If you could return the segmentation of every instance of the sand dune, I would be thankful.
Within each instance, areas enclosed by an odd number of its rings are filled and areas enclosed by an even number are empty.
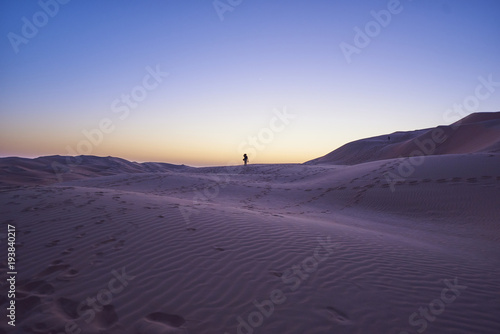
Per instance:
[[[64,163],[65,157],[48,157],[30,160],[16,158],[0,159],[3,188],[0,192],[2,226],[1,241],[6,242],[6,224],[16,225],[17,279],[16,328],[0,322],[0,333],[150,333],[458,333],[500,333],[500,265],[500,205],[500,154],[477,142],[469,148],[476,153],[435,154],[417,159],[404,157],[365,162],[354,165],[310,164],[261,165],[197,168],[160,164],[137,164],[114,158],[81,157],[81,164],[73,166],[64,173],[60,182],[50,168],[53,161]],[[465,121],[456,132],[471,134],[493,125],[473,118]],[[401,134],[399,146],[426,133]],[[6,293],[1,293],[0,303],[4,310],[9,302]],[[450,143],[466,143],[456,138],[450,135]],[[486,134],[480,143],[495,141]],[[6,261],[3,257],[1,271],[6,274]]]
[[[81,155],[76,157],[66,156],[48,156],[31,159],[15,157],[0,158],[0,188],[14,185],[37,184],[50,184],[70,180],[124,173],[165,172],[189,167],[182,165],[177,165],[165,163],[143,163],[131,162],[124,159],[113,157],[102,157]]]
[[[448,126],[440,126],[435,128],[404,132],[398,132],[351,142],[337,149],[322,157],[311,160],[306,164],[319,164],[323,163],[352,165],[365,162],[403,157],[409,157],[417,155],[436,155],[470,153],[489,152],[500,153],[500,112],[493,113],[478,113],[472,114]]]

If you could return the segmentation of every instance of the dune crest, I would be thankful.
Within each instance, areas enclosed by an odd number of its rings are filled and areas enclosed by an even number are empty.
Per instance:
[[[491,113],[474,113],[448,126],[440,126],[433,128],[404,132],[398,132],[359,140],[348,143],[322,157],[311,160],[305,164],[329,164],[352,165],[366,162],[419,155],[441,155],[452,154],[483,153],[487,152],[496,154],[500,153],[500,111]]]

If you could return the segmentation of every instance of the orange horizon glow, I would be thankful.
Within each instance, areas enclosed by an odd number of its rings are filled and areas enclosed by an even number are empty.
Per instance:
[[[119,157],[133,161],[152,161],[200,166],[240,164],[243,153],[248,153],[251,163],[300,163],[322,156],[351,141],[401,131],[407,131],[451,124],[449,109],[461,108],[460,118],[477,111],[496,111],[500,105],[498,60],[500,56],[500,45],[493,31],[499,31],[498,4],[491,2],[449,2],[450,12],[444,13],[435,5],[406,1],[391,22],[366,41],[360,41],[356,28],[377,25],[370,12],[384,10],[388,3],[338,1],[273,3],[257,2],[239,7],[222,22],[209,3],[155,1],[147,5],[137,2],[101,2],[99,12],[88,2],[72,2],[25,44],[13,45],[7,38],[0,45],[2,79],[0,83],[0,156],[90,155]],[[22,33],[23,17],[31,18],[42,9],[37,2],[9,1],[0,13],[2,36]],[[122,13],[111,20],[105,13]],[[352,53],[346,55],[346,45],[351,45]]]

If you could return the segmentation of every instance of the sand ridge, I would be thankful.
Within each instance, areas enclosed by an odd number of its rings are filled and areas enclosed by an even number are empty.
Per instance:
[[[306,162],[308,164],[343,164],[352,165],[372,161],[404,157],[455,154],[478,153],[500,153],[500,112],[492,112],[490,113],[474,113],[448,126],[439,126],[434,128],[403,132],[397,132],[351,142],[346,144],[322,157]]]

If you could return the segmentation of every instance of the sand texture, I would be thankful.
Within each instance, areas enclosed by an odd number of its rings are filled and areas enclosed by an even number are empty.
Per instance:
[[[390,147],[376,151],[382,158],[365,155],[381,142],[367,140],[351,143],[352,152],[307,164],[261,165],[195,168],[165,164],[138,164],[115,158],[81,157],[80,163],[65,164],[66,158],[56,156],[37,159],[1,158],[1,242],[5,247],[8,224],[16,226],[17,277],[16,328],[1,322],[0,333],[128,333],[132,334],[189,333],[364,333],[404,334],[411,333],[500,334],[500,164],[498,118],[486,120],[478,116],[455,128],[443,128],[449,140],[437,144],[434,152],[419,159],[406,157],[415,138],[432,138],[432,129],[391,135]],[[0,301],[3,310],[8,305],[4,284]],[[68,168],[54,174],[54,162]],[[5,255],[2,259],[2,275],[7,272]],[[345,159],[346,164],[335,163],[334,159]]]

